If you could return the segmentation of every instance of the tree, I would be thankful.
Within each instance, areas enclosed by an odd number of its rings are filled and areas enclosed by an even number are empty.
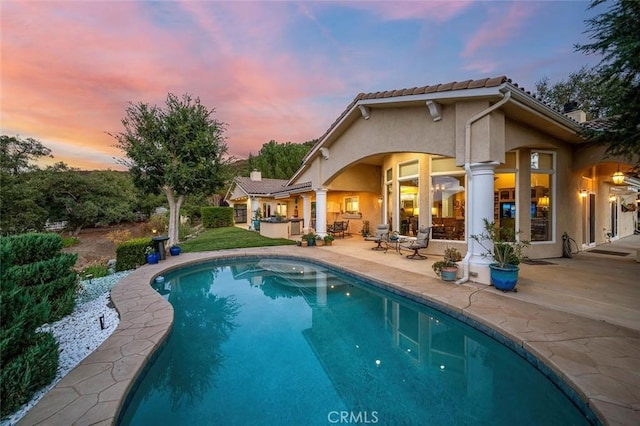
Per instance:
[[[588,137],[595,142],[606,144],[608,154],[625,156],[631,161],[635,161],[636,167],[640,167],[640,2],[636,0],[619,0],[611,2],[604,0],[593,0],[590,6],[590,10],[604,3],[613,3],[608,11],[586,21],[588,28],[586,32],[590,34],[591,43],[576,46],[577,50],[587,54],[597,53],[603,56],[596,69],[601,75],[601,83],[605,88],[614,90],[622,81],[621,92],[611,108],[614,115],[611,126],[608,130],[588,133]]]
[[[251,170],[255,169],[261,171],[263,177],[277,179],[290,179],[299,168],[305,155],[309,152],[315,141],[309,141],[301,144],[289,142],[281,144],[273,140],[263,145],[257,156],[250,155],[248,162]]]
[[[601,76],[595,69],[584,66],[577,72],[569,74],[567,79],[550,85],[549,77],[544,77],[535,84],[535,96],[544,102],[559,110],[563,110],[564,106],[570,103],[575,103],[575,107],[586,112],[588,120],[604,118],[611,116],[624,85],[618,79],[616,87],[606,87],[600,84]]]
[[[22,139],[18,137],[13,137],[2,135],[0,138],[0,166],[2,171],[15,176],[38,168],[33,162],[43,157],[47,157],[54,158],[50,155],[51,150],[43,145],[40,141],[32,138]]]
[[[24,139],[3,135],[0,138],[0,234],[7,235],[36,230],[42,230],[48,216],[46,206],[39,202],[41,193],[34,172],[39,170],[36,161],[43,157],[51,157],[50,150],[39,141],[32,138]]]
[[[225,183],[227,163],[223,158],[227,151],[227,147],[224,136],[225,124],[213,118],[214,109],[208,110],[198,99],[186,94],[179,98],[170,92],[167,97],[165,109],[143,103],[131,104],[126,111],[126,116],[122,121],[125,130],[114,135],[117,141],[116,146],[124,152],[127,158],[120,161],[128,167],[136,187],[152,193],[162,192],[167,196],[170,212],[168,237],[170,246],[178,242],[179,214],[185,195],[192,193],[213,193]]]
[[[101,171],[84,172],[67,166],[63,163],[58,163],[40,172],[44,204],[48,209],[50,218],[57,221],[64,220],[68,221],[68,226],[76,235],[83,227],[98,225],[107,226],[114,223],[131,222],[135,219],[134,212],[137,202],[136,191],[132,180],[128,174],[109,170]]]

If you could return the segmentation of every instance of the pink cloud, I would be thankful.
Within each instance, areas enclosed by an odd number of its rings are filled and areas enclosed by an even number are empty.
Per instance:
[[[475,34],[470,37],[461,55],[463,57],[472,57],[481,51],[495,49],[509,42],[521,29],[527,18],[531,16],[539,6],[532,2],[514,2],[509,5],[505,12],[504,3],[500,3],[500,7],[492,7],[488,9],[489,13],[489,18],[480,28]]]
[[[425,1],[363,2],[352,1],[343,3],[344,5],[353,8],[367,10],[386,20],[426,19],[438,22],[444,22],[459,14],[468,7],[473,4],[473,1],[448,1],[429,0]]]
[[[187,92],[200,97],[204,104],[217,110],[215,117],[230,124],[227,133],[230,154],[240,157],[257,152],[264,142],[272,140],[301,142],[319,136],[332,118],[318,119],[317,110],[306,99],[342,88],[342,82],[332,76],[309,73],[309,66],[291,55],[277,51],[282,35],[280,30],[290,18],[284,4],[254,4],[250,7],[231,3],[183,2],[175,15],[152,16],[144,4],[133,2],[101,3],[62,2],[50,3],[13,3],[2,9],[2,56],[13,59],[1,63],[3,130],[51,142],[57,161],[68,161],[71,166],[88,167],[103,158],[122,155],[113,147],[115,140],[105,132],[117,132],[129,101],[162,105],[168,91],[178,94]],[[164,27],[154,20],[168,19],[177,26]],[[73,156],[74,146],[82,147],[83,156]],[[87,154],[93,150],[96,154],[91,163]]]

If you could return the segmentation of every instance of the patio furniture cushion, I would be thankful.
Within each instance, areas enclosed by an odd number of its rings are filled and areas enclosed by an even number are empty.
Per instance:
[[[388,241],[389,237],[389,224],[377,224],[375,233],[373,236],[369,236],[364,238],[365,241],[372,241],[377,243],[377,246],[373,247],[372,250],[386,250],[386,247],[382,247],[382,243]]]
[[[340,221],[336,221],[332,225],[328,226],[327,232],[335,237],[339,236],[343,238],[345,237],[345,232],[346,228],[345,226],[345,222]]]
[[[401,248],[409,250],[414,250],[412,254],[405,256],[409,259],[426,259],[427,257],[419,253],[419,250],[427,248],[429,244],[430,235],[431,227],[421,227],[416,235],[416,239],[407,244],[401,244]]]

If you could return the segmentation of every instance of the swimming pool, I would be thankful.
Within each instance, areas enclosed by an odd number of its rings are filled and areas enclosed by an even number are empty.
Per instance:
[[[436,310],[379,289],[367,283],[316,264],[285,259],[246,258],[241,260],[213,262],[169,272],[155,287],[174,307],[175,316],[171,335],[130,396],[119,422],[124,425],[174,424],[322,424],[351,423],[456,425],[463,424],[589,424],[583,415],[559,389],[521,357],[488,336]]]

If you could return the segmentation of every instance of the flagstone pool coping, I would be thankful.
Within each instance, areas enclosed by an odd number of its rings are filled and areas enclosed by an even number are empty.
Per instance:
[[[172,269],[216,259],[250,256],[285,256],[338,268],[366,278],[381,287],[437,308],[486,332],[517,351],[553,380],[558,381],[592,422],[613,425],[640,425],[640,332],[547,307],[506,297],[491,287],[471,284],[456,286],[422,274],[400,270],[380,263],[350,258],[329,249],[305,252],[293,246],[283,246],[185,254],[168,258],[156,265],[146,265],[136,270],[120,281],[112,290],[111,298],[120,316],[120,322],[114,333],[95,351],[86,358],[38,402],[18,424],[23,425],[115,425],[129,393],[147,363],[162,344],[170,331],[173,319],[173,307],[153,290],[150,284],[156,277]]]

